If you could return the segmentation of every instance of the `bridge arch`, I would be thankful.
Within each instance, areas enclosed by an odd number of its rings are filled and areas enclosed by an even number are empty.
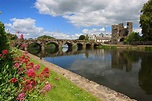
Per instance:
[[[59,44],[58,43],[53,41],[50,41],[48,42],[43,45],[48,46],[52,44],[55,45],[55,48],[59,48]]]
[[[94,43],[93,47],[96,48],[99,46],[99,43]]]
[[[35,42],[31,42],[27,44],[27,49],[30,53],[35,54],[37,54],[41,52],[42,50],[42,45],[39,43]]]
[[[90,43],[86,43],[86,49],[90,49],[92,46],[92,44]]]
[[[67,45],[69,49],[70,48],[71,49],[73,45],[72,42],[67,41],[62,44],[63,45]]]
[[[83,44],[81,43],[77,43],[77,48],[78,50],[82,50],[83,48]]]

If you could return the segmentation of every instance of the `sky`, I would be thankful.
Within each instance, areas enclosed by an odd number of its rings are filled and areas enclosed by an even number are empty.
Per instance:
[[[90,35],[94,34],[98,35],[102,33],[105,34],[111,34],[111,25],[115,24],[124,23],[124,27],[128,21],[133,23],[133,31],[141,33],[140,23],[139,25],[140,10],[142,9],[144,3],[145,3],[149,0],[0,0],[0,10],[3,14],[0,14],[0,21],[4,23],[6,31],[10,33],[18,35],[23,34],[25,39],[26,38],[36,38],[39,36],[45,35],[52,36],[59,39],[76,39],[81,35],[86,35],[86,34]]]

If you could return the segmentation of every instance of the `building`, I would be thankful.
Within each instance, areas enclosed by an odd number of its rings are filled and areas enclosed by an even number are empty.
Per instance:
[[[96,35],[94,34],[92,35],[88,35],[88,40],[95,40],[96,39]]]
[[[106,43],[110,42],[111,38],[109,37],[96,36],[96,38],[95,42],[102,43]]]
[[[123,24],[124,23],[121,23],[117,25],[112,25],[112,36],[111,40],[113,44],[117,44],[123,42],[126,37],[129,36],[129,35],[132,31],[132,26],[133,26],[132,22],[127,22],[127,27],[125,28]]]
[[[94,35],[90,35],[88,36],[88,40],[92,40],[99,43],[105,43],[110,42],[111,38],[111,36],[109,35],[99,34],[99,36]]]

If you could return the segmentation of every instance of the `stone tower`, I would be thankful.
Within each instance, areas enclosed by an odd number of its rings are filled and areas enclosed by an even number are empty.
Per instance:
[[[127,26],[128,34],[129,36],[132,31],[133,25],[133,23],[131,22],[127,22]]]
[[[119,37],[118,33],[119,35],[119,26],[117,25],[112,25],[112,35],[111,39],[112,43],[117,43],[117,38]]]
[[[124,27],[123,23],[121,23],[117,25],[112,25],[112,36],[111,40],[113,44],[116,44],[124,41],[124,40],[132,31],[132,24],[133,26],[132,22],[127,22],[127,28],[124,28]]]

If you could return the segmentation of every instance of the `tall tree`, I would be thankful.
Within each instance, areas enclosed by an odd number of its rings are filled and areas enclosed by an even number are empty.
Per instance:
[[[90,39],[89,38],[88,34],[86,34],[85,39],[86,40]]]
[[[142,29],[143,39],[146,41],[152,41],[152,12],[151,14],[152,10],[152,0],[150,0],[146,3],[145,3],[141,11],[142,15],[141,13],[140,20],[140,26]]]

